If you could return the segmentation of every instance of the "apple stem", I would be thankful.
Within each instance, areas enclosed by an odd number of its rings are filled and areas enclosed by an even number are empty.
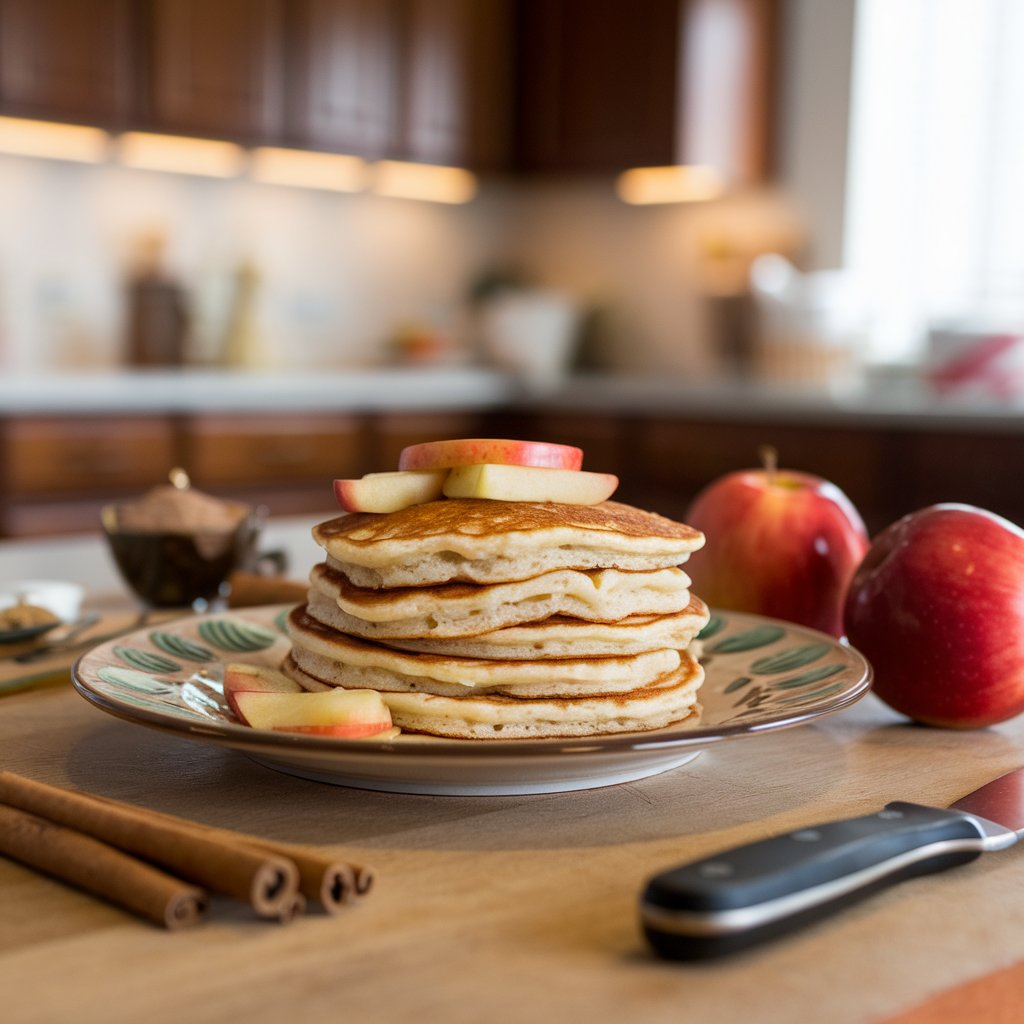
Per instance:
[[[759,453],[761,461],[767,476],[767,481],[769,485],[773,484],[778,467],[778,454],[777,449],[770,445],[764,445],[759,448]]]

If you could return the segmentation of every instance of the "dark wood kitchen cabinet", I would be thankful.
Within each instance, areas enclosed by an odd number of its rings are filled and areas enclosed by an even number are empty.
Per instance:
[[[145,34],[144,123],[154,130],[228,138],[244,142],[274,141],[280,138],[284,127],[284,91],[285,57],[284,32],[285,4],[277,0],[150,0]]]
[[[90,124],[110,128],[121,127],[130,120],[134,99],[136,40],[138,6],[130,0],[0,0],[0,109],[4,114]]]
[[[409,0],[406,14],[402,138],[397,150],[408,160],[467,167],[477,170],[503,170],[510,164],[512,146],[514,20],[511,0]]]
[[[290,70],[288,81],[289,139],[296,144],[356,154],[371,158],[392,158],[483,169],[506,164],[511,142],[512,66],[512,6],[507,0],[295,0],[288,5]]]
[[[634,5],[608,0],[521,0],[519,7],[519,106],[517,128],[520,167],[527,172],[616,173],[632,167],[678,164],[711,164],[731,182],[762,180],[770,170],[778,0],[650,0]]]
[[[98,527],[100,509],[104,504],[138,494],[151,486],[166,481],[169,470],[180,462],[175,418],[162,415],[111,415],[91,416],[30,416],[0,420],[0,535],[29,536],[93,530]]]
[[[289,6],[288,36],[289,70],[287,89],[287,138],[292,144],[367,156],[381,156],[390,150],[399,132],[400,103],[397,73],[400,58],[400,0],[294,0]]]

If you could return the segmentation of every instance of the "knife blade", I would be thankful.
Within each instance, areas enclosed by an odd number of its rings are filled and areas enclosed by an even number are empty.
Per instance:
[[[683,960],[708,959],[743,949],[789,932],[900,880],[944,870],[974,860],[984,852],[1006,849],[1024,836],[1024,767],[993,780],[944,809],[896,801],[873,814],[815,825],[741,846],[661,872],[648,880],[640,898],[640,918],[644,933],[656,953],[667,958]]]

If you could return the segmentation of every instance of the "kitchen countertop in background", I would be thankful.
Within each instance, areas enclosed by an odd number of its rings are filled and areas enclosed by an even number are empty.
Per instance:
[[[10,376],[0,379],[0,415],[110,414],[289,411],[408,412],[443,409],[472,411],[537,406],[569,412],[709,417],[727,419],[783,419],[787,421],[918,428],[955,425],[959,429],[1024,431],[1024,397],[1002,402],[981,394],[938,395],[920,380],[866,380],[829,389],[728,378],[706,380],[650,375],[617,376],[594,374],[570,376],[558,388],[530,389],[513,375],[482,367],[436,367],[290,373],[203,370],[112,372],[67,372],[48,375]]]

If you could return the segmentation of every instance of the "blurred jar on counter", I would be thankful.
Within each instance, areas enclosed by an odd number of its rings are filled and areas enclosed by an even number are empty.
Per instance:
[[[757,376],[767,381],[812,386],[850,386],[859,382],[862,367],[860,357],[867,328],[866,308],[854,281],[844,271],[822,271],[804,274],[781,255],[767,254],[757,258],[751,266],[750,281],[756,319],[755,363]]]
[[[154,231],[143,236],[138,241],[135,256],[126,289],[127,319],[126,359],[131,366],[180,366],[185,362],[186,342],[189,325],[189,317],[184,290],[165,268],[164,261],[166,238]]]

